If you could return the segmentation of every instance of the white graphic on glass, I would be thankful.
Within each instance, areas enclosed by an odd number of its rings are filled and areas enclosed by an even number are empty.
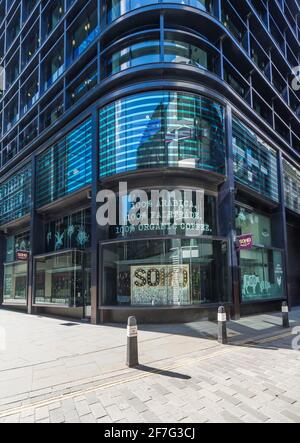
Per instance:
[[[79,231],[77,237],[77,241],[80,246],[83,246],[87,244],[89,240],[89,236],[85,231],[84,227],[82,225],[79,229]]]
[[[70,225],[68,228],[68,237],[71,238],[75,231],[75,229],[74,225]]]
[[[55,235],[56,240],[55,244],[55,248],[58,249],[60,249],[63,245],[64,233],[59,233],[58,231]]]

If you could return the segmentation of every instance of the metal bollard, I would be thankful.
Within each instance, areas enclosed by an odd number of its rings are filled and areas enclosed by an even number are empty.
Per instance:
[[[138,359],[138,331],[136,318],[132,316],[128,318],[127,335],[127,361],[126,363],[128,367],[134,367],[138,365],[139,364]]]
[[[289,315],[289,309],[288,304],[287,302],[283,302],[282,307],[282,316],[283,328],[290,328]]]
[[[228,343],[227,330],[227,317],[226,312],[224,307],[223,306],[218,309],[218,342],[221,344],[226,344]]]

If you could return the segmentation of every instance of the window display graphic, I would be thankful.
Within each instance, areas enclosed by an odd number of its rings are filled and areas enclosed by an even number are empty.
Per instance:
[[[247,301],[260,300],[272,298],[276,299],[284,297],[284,284],[283,259],[281,251],[267,250],[256,248],[252,249],[254,250],[242,251],[241,256],[241,275],[242,293],[243,301]]]
[[[191,303],[190,296],[190,276],[189,265],[163,265],[131,266],[131,296],[133,305],[183,305]]]

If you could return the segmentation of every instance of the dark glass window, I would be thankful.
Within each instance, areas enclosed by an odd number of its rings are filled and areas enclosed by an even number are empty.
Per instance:
[[[87,70],[80,75],[80,78],[74,81],[68,90],[68,97],[70,105],[75,104],[79,100],[89,91],[95,86],[97,85],[98,75],[97,67],[94,62]]]
[[[161,91],[138,94],[115,102],[103,108],[100,112],[100,175],[103,177],[138,169],[169,167],[201,169],[217,172],[221,174],[225,173],[224,111],[222,106],[206,98],[190,94]]]
[[[37,193],[37,207],[41,207],[75,191],[83,187],[91,182],[92,131],[92,126],[91,119],[88,119],[56,144],[48,149],[37,158],[37,175],[36,179]]]
[[[84,210],[58,219],[46,224],[45,234],[46,252],[51,252],[66,249],[85,249],[90,247],[91,239],[91,215],[90,210]]]
[[[20,304],[25,305],[27,298],[27,282],[28,266],[27,262],[23,262],[17,263],[9,263],[4,265],[4,278],[3,299],[4,305],[5,303],[12,304]]]
[[[103,281],[102,292],[104,305],[159,306],[167,305],[171,306],[205,304],[225,302],[229,302],[228,280],[227,243],[220,241],[193,239],[184,239],[162,240],[156,240],[124,242],[111,244],[104,247],[102,252],[103,266]]]
[[[208,69],[213,71],[213,67],[211,58],[209,56],[207,51],[203,49],[198,46],[176,39],[175,33],[172,39],[171,34],[167,33],[166,38],[164,42],[164,62],[170,62],[184,64],[195,66],[199,68]]]
[[[0,225],[4,224],[30,214],[31,206],[31,164],[29,164],[2,184],[0,186]]]
[[[70,43],[71,51],[70,49],[71,56],[70,61],[77,59],[88,47],[95,39],[99,35],[100,29],[97,22],[97,8],[96,4],[92,4],[90,8],[92,10],[85,11],[84,15],[80,17],[80,21],[76,22],[70,34]]]
[[[159,41],[155,40],[150,40],[146,41],[138,42],[122,49],[114,53],[107,57],[106,62],[106,67],[104,75],[108,76],[117,73],[126,69],[145,64],[150,63],[158,63],[160,60],[160,50]]]
[[[106,17],[106,21],[108,24],[115,20],[119,17],[132,10],[140,8],[148,5],[155,4],[161,2],[158,0],[106,0],[104,7],[104,13]],[[174,0],[173,3],[178,3],[187,5],[192,6],[206,12],[213,13],[214,7],[214,0]]]
[[[177,63],[194,66],[200,68],[214,71],[213,55],[199,45],[195,45],[176,39],[176,34],[168,33],[167,32],[163,47],[164,51],[162,61],[160,56],[160,41],[152,36],[149,38],[143,38],[143,40],[137,41],[129,46],[125,46],[116,52],[104,56],[104,62],[103,75],[108,76],[133,67],[145,64],[158,63],[161,61],[172,63]]]
[[[44,38],[49,35],[59,22],[60,21],[64,14],[64,0],[52,0],[47,6],[43,13],[43,27],[42,27],[44,34]]]
[[[266,216],[242,207],[237,206],[236,211],[236,223],[237,231],[238,235],[243,235],[252,234],[254,238],[254,243],[257,245],[272,246],[272,236],[271,221],[271,217]]]
[[[8,263],[10,262],[14,262],[16,259],[16,253],[19,251],[25,251],[30,252],[31,248],[30,243],[30,232],[22,232],[24,233],[17,234],[13,236],[10,236],[6,238],[6,257],[5,261]]]
[[[233,122],[233,141],[234,163],[234,172],[237,181],[251,188],[266,197],[279,202],[279,184],[277,162],[277,153],[272,149],[252,131],[240,121],[234,117]]]
[[[69,307],[82,307],[84,302],[88,302],[89,282],[86,278],[88,270],[86,264],[88,263],[87,254],[81,251],[69,251],[53,255],[35,258],[35,304],[48,304],[59,305]]]
[[[285,203],[287,208],[299,214],[300,214],[300,171],[295,168],[292,164],[285,160],[283,161],[284,168],[284,176],[285,198]]]

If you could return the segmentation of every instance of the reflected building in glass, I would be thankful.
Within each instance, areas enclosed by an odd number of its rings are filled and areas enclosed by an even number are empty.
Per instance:
[[[252,313],[278,309],[286,299],[291,306],[300,304],[300,97],[295,74],[300,58],[299,5],[297,1],[184,0],[176,1],[150,0],[1,0],[0,5],[0,57],[5,76],[0,98],[0,300],[2,308],[88,319],[93,323],[124,320],[135,314],[140,322],[188,321],[205,317],[214,318],[221,304],[233,318]],[[115,192],[117,205],[123,208],[115,226],[102,227],[97,224],[97,193],[104,188]],[[149,200],[144,211],[148,222],[134,224],[123,221],[134,212],[131,196],[118,195],[120,183],[125,182],[129,193],[139,188]],[[253,248],[238,251],[238,237],[252,234]],[[155,220],[151,218],[153,195],[157,196]],[[164,219],[168,208],[169,220]]]

